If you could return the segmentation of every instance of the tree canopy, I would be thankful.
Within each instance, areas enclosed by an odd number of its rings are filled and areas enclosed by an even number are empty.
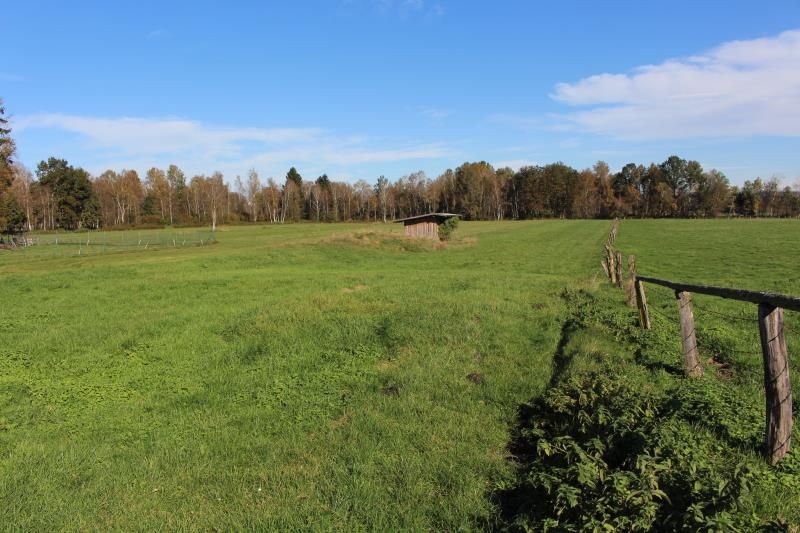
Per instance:
[[[19,231],[24,225],[26,217],[24,211],[13,193],[12,188],[14,182],[15,172],[13,157],[15,153],[15,146],[5,113],[3,102],[0,98],[0,232],[9,233]]]
[[[14,161],[14,142],[0,101],[0,231],[13,232],[22,229],[73,229],[150,224],[211,224],[262,220],[273,223],[304,220],[327,221],[385,221],[437,211],[456,212],[466,220],[488,220],[544,218],[679,217],[752,216],[787,217],[800,215],[800,191],[781,186],[776,178],[747,180],[741,187],[731,186],[725,174],[715,169],[706,171],[699,162],[673,155],[660,163],[628,163],[615,173],[602,161],[580,171],[562,162],[522,167],[516,171],[509,168],[496,169],[486,161],[467,162],[430,180],[421,170],[391,181],[382,175],[372,184],[360,179],[357,183],[338,182],[324,173],[315,180],[304,180],[295,166],[289,169],[282,184],[272,177],[263,182],[254,168],[249,171],[246,184],[237,176],[233,191],[222,174],[196,175],[189,180],[176,164],[165,169],[149,168],[143,181],[134,169],[108,170],[95,177],[62,159],[52,157],[36,166],[36,178]]]
[[[98,227],[99,204],[88,173],[84,169],[71,167],[66,160],[51,158],[38,164],[36,172],[40,185],[46,187],[52,192],[56,206],[56,221],[59,226],[66,229],[77,229],[83,227]]]

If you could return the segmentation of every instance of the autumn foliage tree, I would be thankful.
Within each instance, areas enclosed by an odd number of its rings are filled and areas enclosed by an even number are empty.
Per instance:
[[[26,220],[25,212],[12,191],[15,175],[15,168],[13,158],[15,151],[15,144],[10,134],[11,130],[8,124],[2,100],[0,100],[0,232],[9,233],[19,231],[24,227]]]
[[[547,218],[678,217],[754,216],[789,217],[800,216],[800,196],[798,190],[780,186],[778,179],[746,181],[741,187],[731,186],[726,176],[716,169],[705,171],[699,162],[671,156],[661,163],[629,163],[614,173],[603,160],[581,171],[561,162],[523,167],[516,171],[509,168],[494,169],[487,161],[467,162],[432,179],[420,170],[391,181],[381,175],[373,185],[363,179],[353,183],[337,181],[323,173],[315,180],[304,180],[295,167],[289,169],[282,184],[270,176],[264,184],[252,168],[245,183],[236,176],[233,189],[221,173],[195,175],[187,184],[183,171],[174,164],[165,169],[149,168],[142,182],[135,170],[108,170],[94,178],[80,168],[74,168],[64,160],[52,158],[39,164],[36,181],[23,167],[7,163],[14,148],[4,121],[1,195],[5,202],[0,223],[33,229],[116,227],[146,223],[206,225],[263,221],[277,223],[311,220],[321,222],[384,221],[436,211],[456,212],[466,220],[489,220]]]

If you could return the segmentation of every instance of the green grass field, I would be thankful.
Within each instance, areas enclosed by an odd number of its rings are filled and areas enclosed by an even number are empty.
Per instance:
[[[636,321],[622,294],[603,285],[599,266],[609,221],[553,221],[462,223],[455,241],[440,249],[401,237],[401,226],[308,224],[222,228],[214,245],[99,253],[85,256],[51,254],[43,247],[26,253],[0,252],[0,525],[19,530],[90,529],[145,530],[168,529],[235,529],[442,530],[491,528],[502,525],[494,493],[519,475],[509,457],[509,443],[520,405],[542,395],[551,383],[570,305],[564,289],[592,294],[626,321]],[[793,221],[622,221],[618,245],[623,252],[637,254],[640,274],[800,294],[800,223]],[[720,315],[704,315],[700,308],[727,315],[755,316],[755,307],[697,297],[699,338],[728,359],[734,378],[725,382],[743,391],[743,401],[758,413],[760,368],[757,327],[732,324]],[[753,503],[757,515],[796,518],[797,488],[782,491],[773,483]],[[667,346],[660,354],[680,367],[678,336],[670,353],[675,304],[668,291],[648,293]],[[788,313],[790,353],[800,351],[800,320]],[[585,342],[614,352],[617,340],[602,334]],[[743,447],[742,461],[758,462],[758,451]],[[656,382],[674,378],[661,370],[648,368]],[[615,365],[637,364],[622,357]]]
[[[3,302],[0,325],[0,523],[24,529],[293,528],[381,529],[470,528],[494,515],[487,494],[498,479],[512,475],[505,455],[509,429],[518,403],[545,389],[563,316],[562,288],[591,276],[608,222],[553,222],[462,224],[460,240],[441,250],[401,239],[399,226],[295,225],[222,229],[214,246],[70,257],[0,255]],[[485,382],[477,386],[466,376],[478,372]]]

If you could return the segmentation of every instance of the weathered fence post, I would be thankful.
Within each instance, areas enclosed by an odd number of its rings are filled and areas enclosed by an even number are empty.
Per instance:
[[[691,301],[691,292],[754,303],[759,306],[758,319],[763,356],[766,414],[764,454],[771,464],[776,464],[790,451],[792,426],[792,399],[788,351],[784,334],[783,310],[800,311],[800,298],[781,294],[676,282],[657,278],[636,276],[635,289],[643,324],[645,326],[646,303],[644,299],[643,282],[653,283],[674,289],[680,312],[684,361],[684,367],[688,376],[702,375],[696,341]]]
[[[636,300],[635,281],[636,275],[635,256],[631,254],[628,258],[628,278],[626,286],[626,290],[627,300],[628,305],[632,307],[636,306]]]
[[[639,311],[641,327],[647,330],[651,329],[651,325],[644,287],[643,283],[637,278],[635,281],[635,290],[637,305]]]
[[[617,251],[615,256],[616,276],[616,281],[617,287],[622,288],[623,284],[622,263],[622,252]]]
[[[680,318],[684,371],[688,377],[699,377],[704,373],[700,362],[699,353],[697,347],[694,320],[691,301],[691,293],[684,291],[676,291],[675,293],[678,303]]]
[[[617,270],[616,265],[616,260],[614,252],[610,245],[607,244],[606,247],[607,258],[607,262],[609,274],[609,278],[612,284],[617,284],[616,275]]]
[[[759,328],[764,364],[764,376],[766,399],[765,455],[771,464],[775,464],[781,460],[791,448],[792,417],[792,403],[788,353],[784,332],[783,309],[762,302],[759,306]]]
[[[609,233],[608,240],[609,244],[614,245],[617,236],[619,223],[619,219],[615,218],[612,224],[612,227]]]

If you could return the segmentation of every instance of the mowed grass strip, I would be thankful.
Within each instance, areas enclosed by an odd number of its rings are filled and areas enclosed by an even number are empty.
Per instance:
[[[517,406],[546,388],[563,318],[562,288],[582,284],[595,273],[608,221],[462,223],[457,240],[441,250],[402,239],[399,225],[299,225],[222,228],[215,245],[74,256],[0,253],[0,500],[0,524],[17,529],[293,529],[309,527],[347,529],[471,529],[492,522],[495,511],[487,495],[513,473],[505,452]]]

